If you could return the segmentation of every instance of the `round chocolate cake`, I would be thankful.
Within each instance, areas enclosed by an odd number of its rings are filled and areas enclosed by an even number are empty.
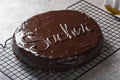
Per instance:
[[[37,69],[48,70],[63,70],[70,69],[83,66],[85,64],[89,62],[93,59],[100,54],[100,51],[102,47],[103,42],[103,38],[101,30],[98,24],[90,17],[83,13],[77,11],[67,10],[62,10],[58,11],[52,11],[44,13],[34,16],[26,21],[19,27],[18,27],[13,36],[13,49],[14,53],[18,59],[19,59],[23,62]]]

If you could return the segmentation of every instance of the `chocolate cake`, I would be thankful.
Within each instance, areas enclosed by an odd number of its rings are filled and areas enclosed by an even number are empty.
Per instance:
[[[16,30],[13,36],[13,49],[15,56],[23,62],[29,65],[34,68],[38,69],[47,70],[63,70],[70,69],[78,67],[80,67],[94,59],[94,58],[100,54],[100,51],[102,47],[103,42],[103,38],[101,30],[99,26],[96,22],[96,21],[84,13],[78,12],[79,11],[67,10],[61,10],[59,11],[52,11],[40,14],[37,15],[32,17],[26,21],[19,27]]]

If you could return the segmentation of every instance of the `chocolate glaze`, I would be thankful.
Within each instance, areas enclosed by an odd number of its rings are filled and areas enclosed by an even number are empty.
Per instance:
[[[52,70],[75,68],[73,67],[81,66],[86,63],[93,59],[95,57],[100,54],[100,51],[102,47],[103,39],[101,31],[98,24],[90,17],[83,13],[76,11],[66,10],[63,10],[59,11],[52,11],[34,16],[26,21],[19,27],[18,27],[13,36],[13,50],[15,55],[22,61],[28,64],[33,67],[37,68],[38,69],[46,69],[44,70],[54,69]]]

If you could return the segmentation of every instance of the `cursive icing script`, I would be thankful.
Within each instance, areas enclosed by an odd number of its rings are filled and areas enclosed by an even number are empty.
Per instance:
[[[59,42],[66,41],[64,40],[72,39],[79,36],[79,35],[83,35],[86,34],[86,33],[91,31],[92,30],[88,28],[87,25],[84,25],[80,24],[79,26],[75,27],[71,30],[67,29],[69,28],[67,24],[61,24],[59,25],[62,31],[62,32],[55,35],[53,35],[49,37],[45,38],[47,39],[41,39],[33,41],[38,43],[36,44],[42,45],[40,46],[44,46],[39,49],[40,53],[42,51],[48,50],[46,49],[51,48],[49,47],[56,43]]]

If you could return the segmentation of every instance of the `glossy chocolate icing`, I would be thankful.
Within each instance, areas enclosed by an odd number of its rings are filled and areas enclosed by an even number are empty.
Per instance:
[[[14,53],[19,59],[35,68],[50,69],[59,69],[75,67],[79,65],[80,66],[85,63],[88,62],[98,55],[100,51],[102,46],[103,40],[102,34],[98,24],[90,17],[83,13],[77,11],[67,10],[62,10],[60,11],[52,11],[41,14],[34,16],[26,21],[19,27],[18,27],[13,36],[13,49]]]

